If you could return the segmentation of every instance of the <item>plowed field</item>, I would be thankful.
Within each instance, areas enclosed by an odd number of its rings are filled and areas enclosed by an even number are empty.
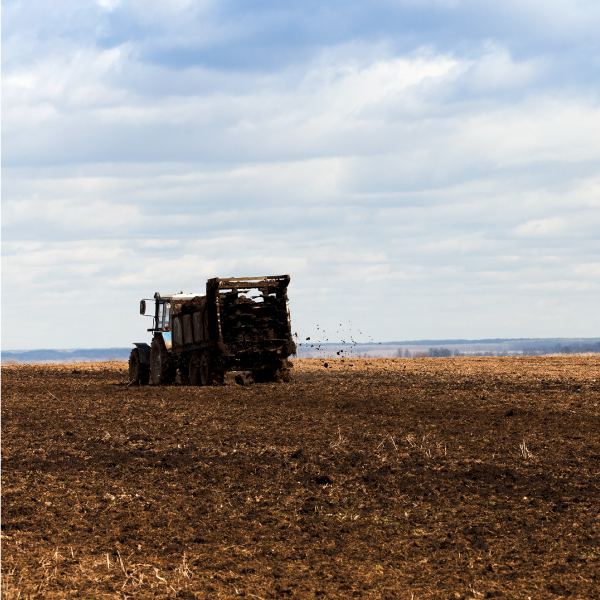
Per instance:
[[[2,535],[3,599],[54,598],[392,598],[415,600],[438,598],[600,598],[600,356],[583,357],[407,359],[372,359],[296,361],[290,383],[237,385],[230,375],[223,387],[128,387],[124,363],[6,366],[2,368]]]

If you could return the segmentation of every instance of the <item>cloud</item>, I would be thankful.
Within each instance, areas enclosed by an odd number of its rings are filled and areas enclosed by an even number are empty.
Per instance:
[[[156,291],[202,291],[206,277],[291,272],[293,284],[290,292],[294,323],[307,331],[343,319],[376,338],[594,335],[599,253],[600,144],[592,133],[600,128],[597,28],[600,14],[594,2],[475,3],[470,1],[329,2],[288,5],[271,2],[111,2],[86,3],[60,2],[61,19],[42,2],[4,4],[3,85],[3,346],[88,346],[128,344],[147,324],[137,317],[137,300]]]
[[[516,230],[517,235],[525,237],[545,237],[559,234],[565,231],[565,220],[558,217],[536,220],[532,220],[517,227]]]

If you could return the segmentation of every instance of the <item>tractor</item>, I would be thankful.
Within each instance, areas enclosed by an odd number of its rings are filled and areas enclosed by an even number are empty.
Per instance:
[[[226,371],[250,371],[255,383],[264,383],[287,379],[291,366],[288,357],[296,354],[296,345],[292,337],[287,292],[290,275],[236,278],[212,278],[207,281],[205,295],[183,293],[162,295],[156,292],[153,299],[143,299],[140,303],[140,314],[153,317],[153,327],[147,330],[153,334],[152,343],[135,343],[129,359],[129,384],[169,385],[174,383],[178,374],[181,385],[223,385]],[[154,302],[154,311],[148,314],[148,302]]]

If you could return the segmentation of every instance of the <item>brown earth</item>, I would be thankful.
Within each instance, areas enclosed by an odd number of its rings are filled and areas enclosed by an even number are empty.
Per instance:
[[[128,387],[124,363],[6,366],[2,368],[3,399],[2,518],[3,599],[64,598],[397,598],[418,600],[432,598],[600,598],[600,356],[582,357],[410,359],[360,359],[295,361],[293,382],[237,386],[231,375],[224,387]]]

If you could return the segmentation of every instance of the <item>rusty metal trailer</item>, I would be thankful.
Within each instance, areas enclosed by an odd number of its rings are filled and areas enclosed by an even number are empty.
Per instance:
[[[173,383],[179,370],[181,383],[195,385],[221,384],[227,371],[251,371],[255,382],[266,382],[284,378],[289,368],[288,357],[296,353],[296,346],[292,337],[287,292],[290,279],[289,275],[234,278],[214,278],[207,281],[205,295],[184,294],[154,295],[155,307],[152,345],[137,343],[130,357],[130,381],[141,384],[150,381],[156,385]],[[140,310],[144,315],[146,306],[143,299]]]

